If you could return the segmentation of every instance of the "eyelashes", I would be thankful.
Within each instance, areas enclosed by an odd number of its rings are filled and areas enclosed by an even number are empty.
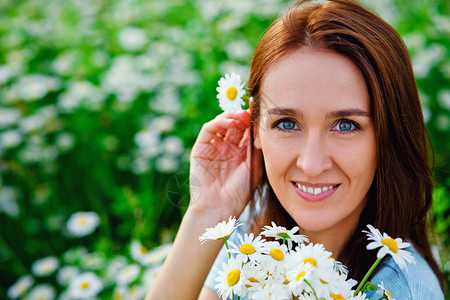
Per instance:
[[[330,131],[335,131],[341,134],[351,134],[357,131],[362,130],[360,124],[352,120],[345,118],[341,118],[336,121]],[[271,125],[271,129],[276,129],[277,131],[286,132],[297,131],[301,130],[297,123],[294,119],[290,118],[283,118],[276,121]]]

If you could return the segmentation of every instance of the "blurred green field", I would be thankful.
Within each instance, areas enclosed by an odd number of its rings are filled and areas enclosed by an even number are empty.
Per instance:
[[[148,0],[1,0],[0,6],[0,299],[27,297],[34,300],[38,289],[47,290],[46,299],[71,299],[67,293],[70,278],[81,272],[91,272],[102,281],[98,299],[140,299],[150,285],[168,248],[148,250],[172,241],[189,200],[188,191],[189,152],[202,125],[220,112],[216,97],[217,81],[226,73],[234,72],[247,79],[253,50],[265,29],[287,6],[287,0],[168,0],[164,1]],[[442,269],[450,275],[449,247],[450,201],[450,32],[449,1],[365,0],[364,2],[396,28],[403,37],[411,55],[423,106],[424,116],[435,151],[435,194],[433,212],[436,252],[440,253]],[[77,212],[94,212],[99,222],[87,215],[77,220],[88,229],[84,233],[72,230],[67,221]],[[19,278],[28,278],[14,292],[10,288]]]

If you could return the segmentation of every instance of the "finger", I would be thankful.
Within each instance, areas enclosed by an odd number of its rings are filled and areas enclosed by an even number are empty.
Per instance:
[[[204,124],[198,136],[197,141],[199,143],[209,143],[212,139],[216,138],[218,133],[219,135],[225,136],[228,129],[235,120],[233,119],[221,118],[217,118],[213,120]]]

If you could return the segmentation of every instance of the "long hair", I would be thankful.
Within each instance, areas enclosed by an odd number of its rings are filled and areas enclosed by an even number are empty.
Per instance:
[[[425,127],[417,89],[407,49],[397,32],[387,23],[358,4],[349,0],[334,0],[321,4],[304,5],[307,0],[303,0],[296,3],[269,27],[256,48],[252,61],[248,89],[254,101],[251,114],[252,126],[252,145],[254,134],[253,129],[260,116],[261,86],[267,70],[276,62],[302,47],[331,50],[348,58],[360,69],[365,79],[369,92],[376,138],[376,146],[377,166],[373,182],[369,190],[367,204],[355,231],[346,243],[338,259],[349,267],[351,277],[360,281],[375,259],[374,251],[368,252],[365,247],[367,242],[361,231],[368,223],[392,236],[410,240],[432,268],[442,283],[443,279],[438,267],[432,256],[427,234],[427,213],[432,203],[432,171],[430,167],[428,145],[431,145]],[[262,208],[258,214],[254,208],[253,226],[260,228],[271,220],[289,227],[296,224],[282,207],[268,181],[266,173],[263,169],[263,178],[258,186],[252,184],[252,195],[263,187],[262,198]],[[253,157],[258,150],[252,146]]]

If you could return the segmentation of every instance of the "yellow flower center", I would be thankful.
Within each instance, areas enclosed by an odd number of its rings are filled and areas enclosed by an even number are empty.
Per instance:
[[[254,246],[248,243],[244,243],[246,244],[241,245],[239,249],[241,253],[246,254],[244,255],[249,255],[254,253],[255,251],[255,250]]]
[[[305,271],[301,271],[296,277],[296,281],[298,281],[303,277],[305,276],[306,272]]]
[[[141,254],[145,254],[149,251],[143,246],[140,246],[140,250]]]
[[[330,297],[334,300],[345,300],[345,298],[340,294],[336,294],[338,295],[334,294],[331,294]]]
[[[227,275],[227,283],[229,287],[233,286],[238,282],[240,278],[240,273],[242,273],[238,270],[231,270]]]
[[[280,249],[276,248],[275,248],[270,251],[270,255],[274,260],[281,261],[284,259],[284,254]]]
[[[43,296],[38,296],[37,300],[46,300],[47,298]]]
[[[392,300],[393,299],[388,290],[386,288],[384,291],[385,293],[388,297],[388,299]]]
[[[381,242],[389,248],[392,252],[397,253],[398,251],[398,247],[397,243],[394,239],[390,238],[386,238],[388,239],[383,239]]]
[[[87,223],[87,217],[85,216],[81,216],[80,219],[80,224],[82,225],[86,225]]]
[[[84,282],[81,284],[81,288],[83,289],[87,289],[89,287],[89,283],[88,282]]]
[[[226,95],[229,100],[234,100],[236,98],[237,94],[237,89],[235,87],[231,87],[226,91]]]
[[[328,282],[324,280],[320,279],[320,282],[323,284],[328,284]]]
[[[305,259],[304,258],[303,263],[307,264],[305,263],[309,263],[313,266],[317,266],[317,262],[314,258],[310,257]]]
[[[249,277],[248,280],[249,281],[253,283],[259,283],[259,281],[253,277]],[[253,287],[251,286],[253,285],[249,284],[244,285],[248,288]]]
[[[287,284],[286,285],[290,283],[290,282],[287,278],[287,277],[286,275],[283,283],[283,284]]]

